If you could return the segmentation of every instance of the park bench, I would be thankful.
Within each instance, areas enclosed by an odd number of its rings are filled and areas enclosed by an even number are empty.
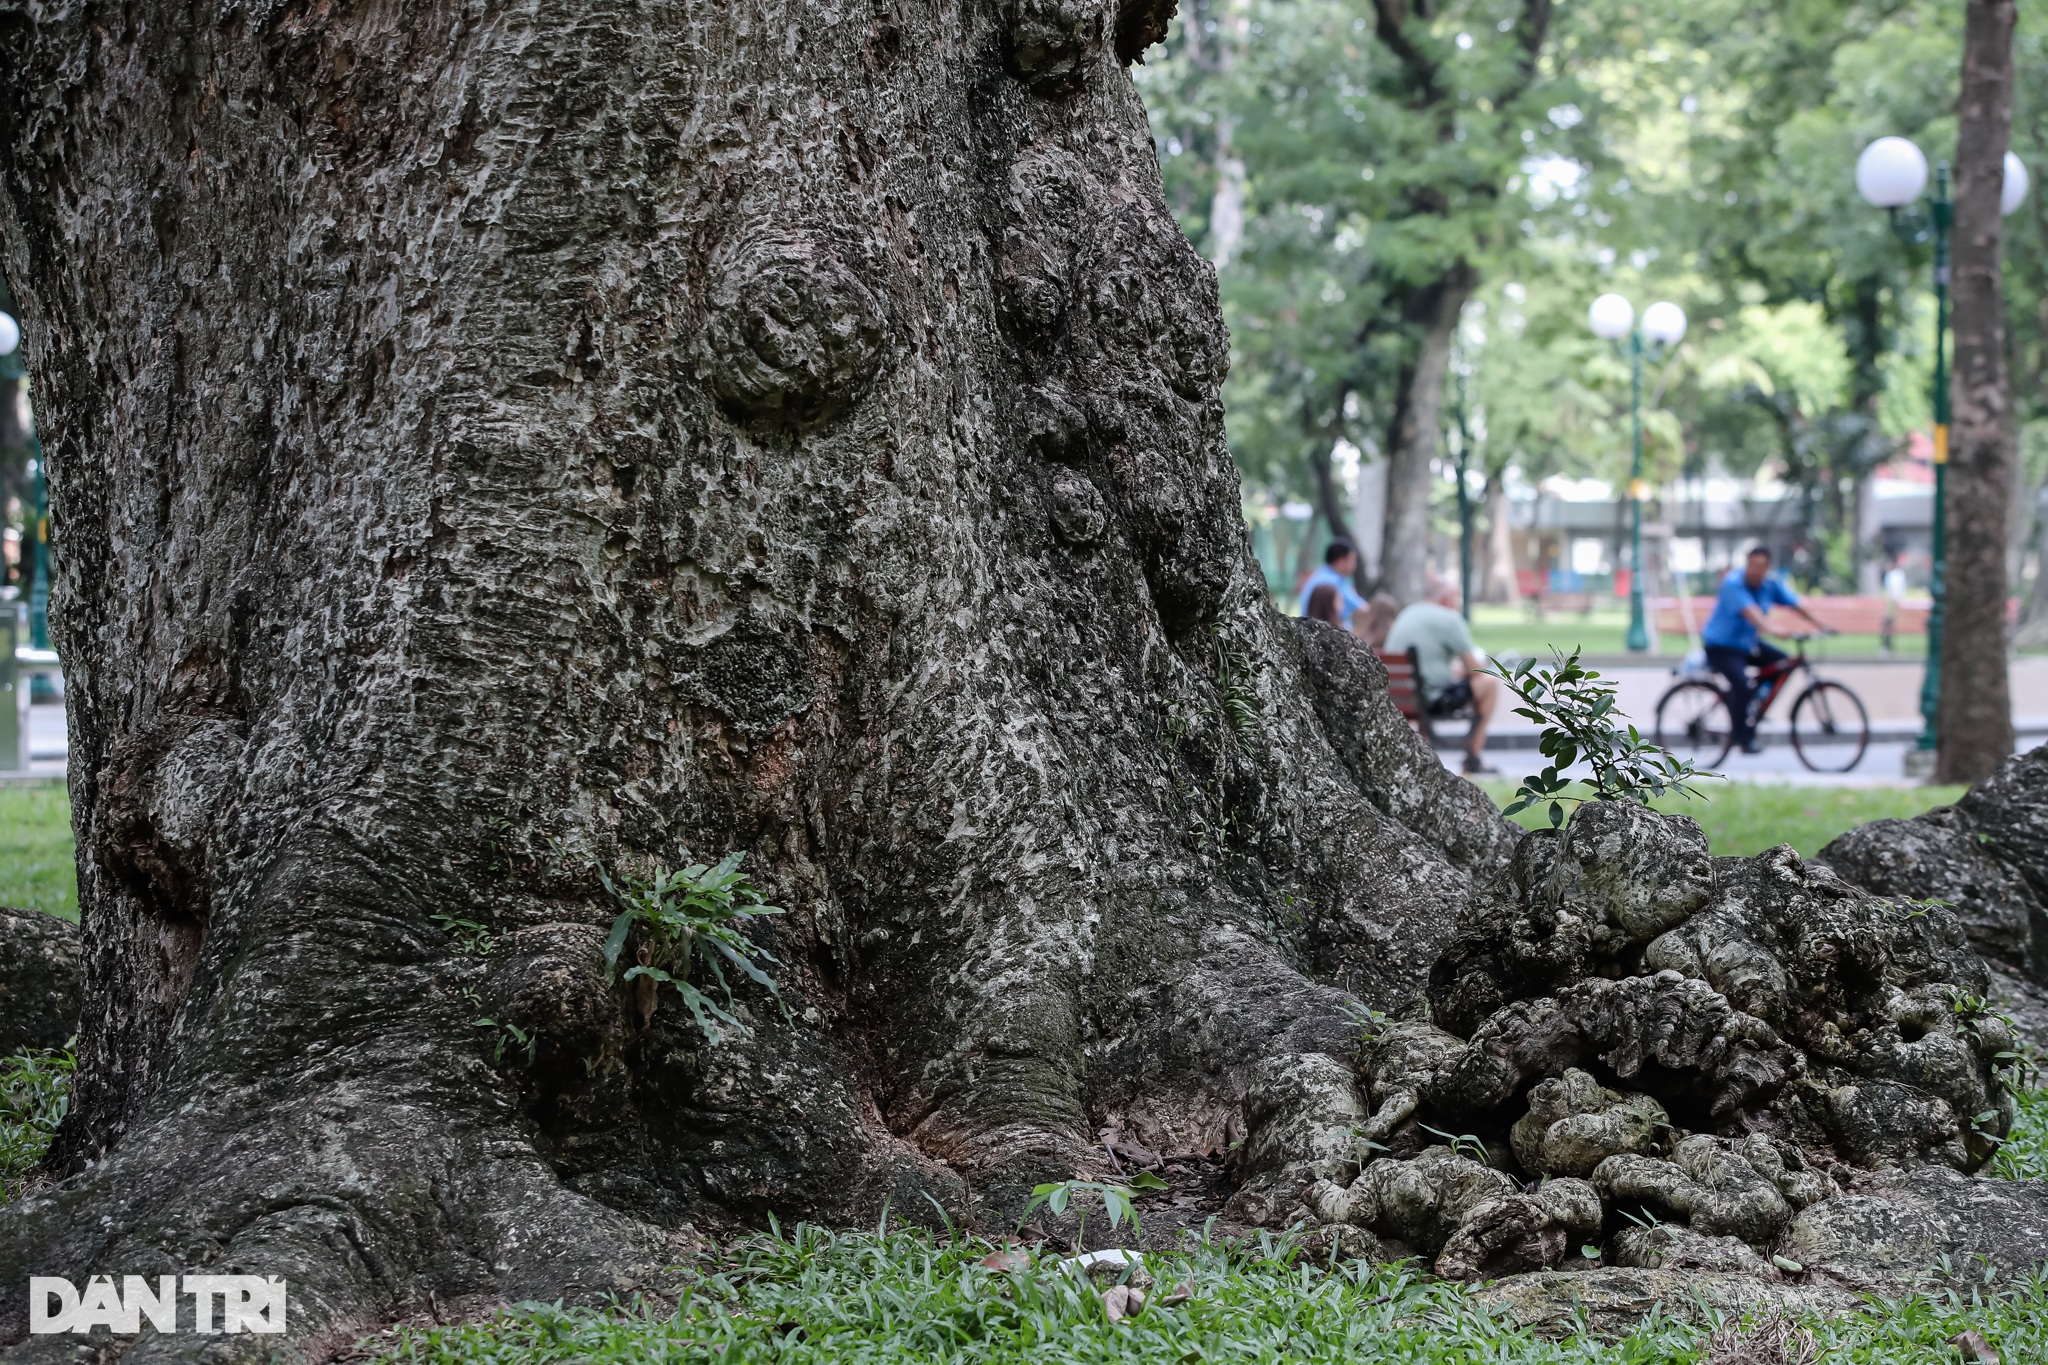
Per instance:
[[[1441,747],[1433,721],[1448,719],[1474,720],[1476,713],[1468,706],[1443,716],[1432,717],[1428,712],[1422,688],[1419,659],[1414,648],[1404,652],[1374,651],[1388,672],[1388,695],[1404,718],[1434,747]]]

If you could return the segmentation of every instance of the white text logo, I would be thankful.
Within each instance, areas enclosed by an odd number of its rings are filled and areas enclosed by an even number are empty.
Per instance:
[[[282,1333],[286,1331],[286,1283],[282,1278],[239,1275],[188,1275],[156,1277],[154,1284],[142,1276],[123,1276],[119,1287],[110,1276],[94,1276],[82,1292],[66,1278],[30,1277],[30,1333],[86,1333],[98,1326],[119,1334],[137,1334],[145,1320],[160,1333],[177,1333],[179,1292],[193,1300],[192,1330],[202,1333]]]

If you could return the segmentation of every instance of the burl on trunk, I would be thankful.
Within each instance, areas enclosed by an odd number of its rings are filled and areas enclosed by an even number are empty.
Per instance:
[[[1479,792],[1449,776],[1385,703],[1379,667],[1347,641],[1276,617],[1245,542],[1217,392],[1227,359],[1213,277],[1165,210],[1144,112],[1123,68],[1163,33],[1172,0],[1009,0],[974,5],[303,3],[117,10],[30,0],[0,21],[0,241],[23,311],[51,461],[88,982],[78,1099],[54,1157],[62,1184],[0,1213],[0,1342],[19,1337],[25,1276],[250,1270],[291,1280],[293,1349],[315,1352],[437,1295],[552,1295],[628,1283],[687,1221],[907,1213],[1014,1209],[1032,1181],[1090,1169],[1090,1135],[1106,1124],[1169,1151],[1224,1144],[1254,1078],[1352,1045],[1346,1002],[1388,1007],[1420,990],[1477,873],[1498,871],[1513,841]],[[666,987],[649,1021],[603,962],[618,880],[732,852],[785,915],[760,931],[789,1013],[743,983],[740,1034],[712,1046]]]

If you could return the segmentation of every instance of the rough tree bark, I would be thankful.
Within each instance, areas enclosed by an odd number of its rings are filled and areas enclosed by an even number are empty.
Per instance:
[[[1971,0],[1967,7],[1959,125],[1954,239],[1955,363],[1951,452],[1947,481],[1948,552],[1938,725],[1937,781],[1972,783],[1993,772],[2013,750],[2008,656],[2006,551],[2013,480],[2001,266],[2002,227],[1999,208],[2012,104],[2012,44],[2016,10],[2012,0]]]
[[[53,618],[68,665],[87,988],[78,1097],[54,1153],[59,1185],[0,1212],[0,1344],[21,1337],[25,1276],[252,1270],[291,1280],[290,1350],[314,1355],[434,1300],[607,1292],[668,1261],[686,1224],[903,1213],[1012,1211],[1033,1180],[1092,1170],[1104,1124],[1171,1151],[1222,1144],[1256,1078],[1349,1050],[1348,1001],[1388,1008],[1419,991],[1477,876],[1502,868],[1513,840],[1482,794],[1449,776],[1386,702],[1377,661],[1334,631],[1274,615],[1248,548],[1217,395],[1226,355],[1212,276],[1170,218],[1128,64],[1163,32],[1172,0],[1012,0],[974,4],[282,3],[199,12],[14,1],[0,14],[0,233],[47,419],[60,563]],[[736,850],[785,915],[763,934],[791,1013],[743,989],[751,1031],[710,1047],[666,991],[650,1023],[604,973],[600,943],[617,908],[598,878],[680,859]],[[161,1337],[134,1352],[253,1351],[270,1338]],[[536,1047],[494,1049],[482,1017],[524,1028]]]

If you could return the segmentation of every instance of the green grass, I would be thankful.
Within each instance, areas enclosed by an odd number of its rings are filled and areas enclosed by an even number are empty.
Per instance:
[[[1986,1169],[1989,1174],[2011,1179],[2048,1180],[2048,1087],[2018,1095],[2018,1109],[2013,1130]]]
[[[12,1201],[40,1161],[69,1105],[74,1059],[69,1050],[27,1051],[0,1059],[0,1206]]]
[[[40,910],[76,922],[78,918],[76,877],[68,793],[61,783],[0,787],[0,904]]]
[[[1693,816],[1705,829],[1712,853],[1744,857],[1787,842],[1805,856],[1817,854],[1822,846],[1846,830],[1879,818],[1908,818],[1934,807],[1952,803],[1964,793],[1964,787],[1835,788],[1702,780],[1700,798],[1666,797],[1652,803],[1657,810]],[[1509,751],[1497,756],[1505,777],[1480,784],[1499,806],[1510,803],[1522,767],[1536,768],[1542,760],[1533,752]],[[1549,824],[1547,807],[1536,807],[1511,817],[1528,828]]]
[[[600,1311],[521,1303],[478,1325],[398,1330],[364,1344],[383,1359],[449,1365],[702,1361],[834,1365],[953,1365],[1244,1362],[1465,1362],[1492,1365],[1549,1362],[1619,1365],[1700,1361],[1716,1321],[1693,1325],[1657,1315],[1619,1340],[1576,1335],[1555,1341],[1487,1317],[1458,1286],[1429,1281],[1407,1266],[1301,1263],[1283,1242],[1197,1246],[1149,1258],[1158,1294],[1185,1281],[1194,1297],[1174,1307],[1153,1304],[1118,1325],[1108,1322],[1096,1290],[1046,1257],[1016,1274],[980,1267],[991,1245],[972,1239],[950,1244],[921,1232],[841,1233],[800,1225],[791,1234],[750,1238],[695,1271],[674,1313],[636,1305]],[[1999,1292],[1967,1290],[1874,1305],[1876,1311],[1805,1323],[1830,1362],[1953,1361],[1949,1337],[1975,1327],[2009,1360],[2039,1360],[2048,1352],[2048,1281],[2033,1279]]]
[[[1603,605],[1589,615],[1576,612],[1551,612],[1543,621],[1534,620],[1526,607],[1473,607],[1472,627],[1476,643],[1485,651],[1500,656],[1547,658],[1552,647],[1568,653],[1574,648],[1582,648],[1586,656],[1615,657],[1626,655],[1627,613],[1625,607]],[[1815,658],[1840,660],[1881,658],[1879,636],[1873,634],[1842,634],[1808,646]],[[1682,632],[1666,632],[1659,637],[1651,661],[1675,661],[1687,653],[1687,640]],[[1916,660],[1925,657],[1925,636],[1901,634],[1895,638],[1893,658]]]

